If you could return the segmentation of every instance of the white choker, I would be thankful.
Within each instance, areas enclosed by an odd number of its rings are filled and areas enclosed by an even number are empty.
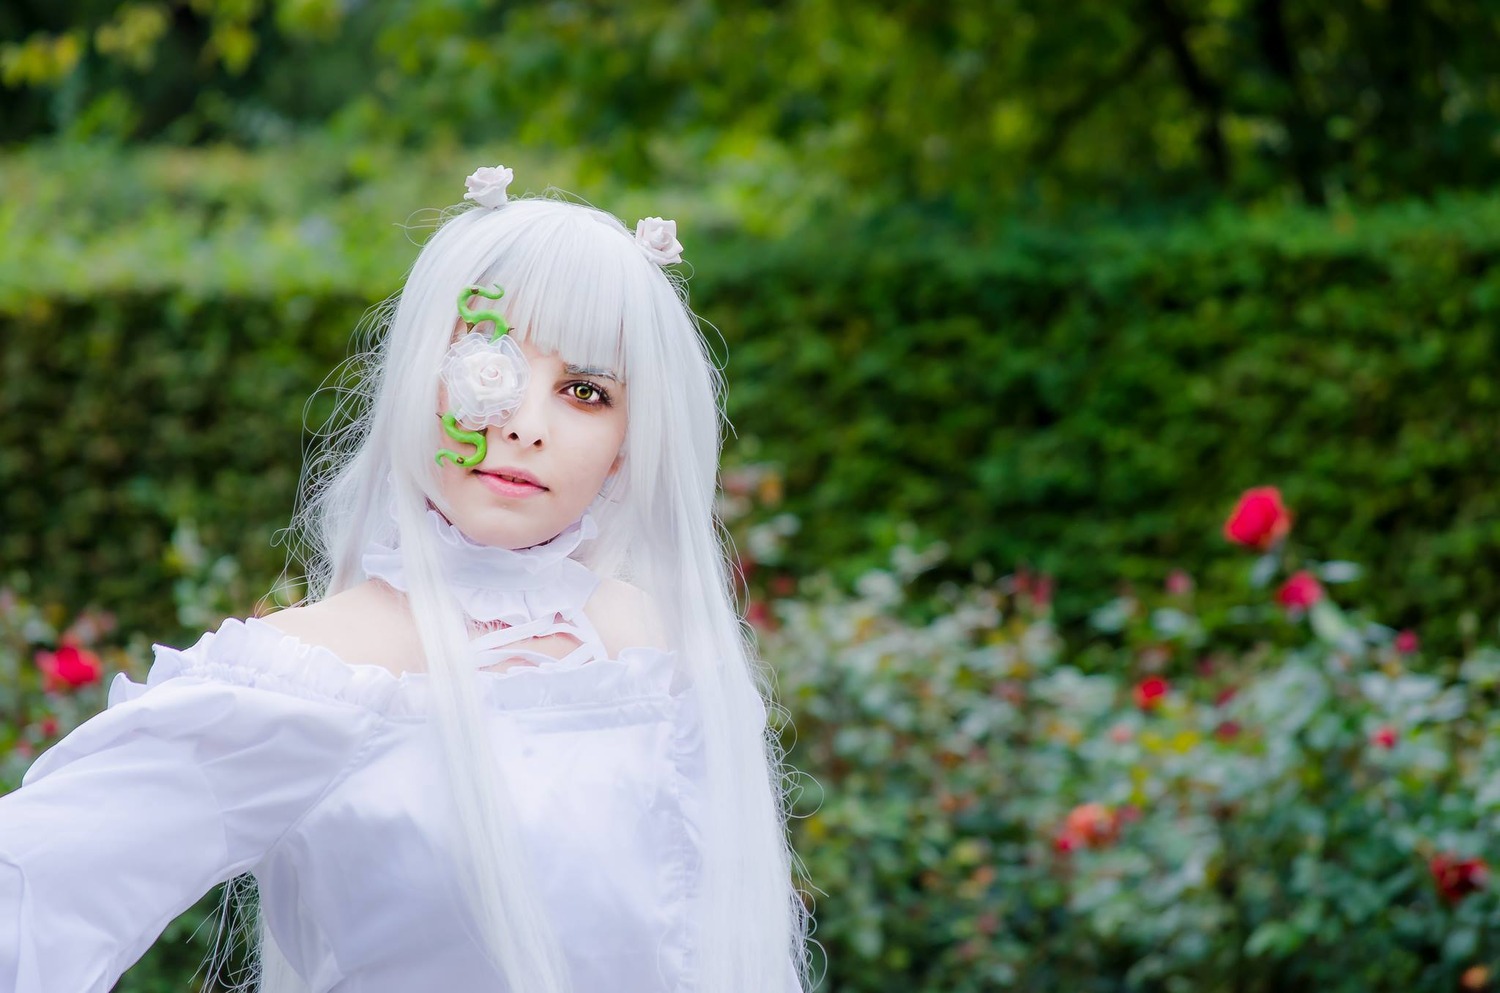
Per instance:
[[[597,574],[569,556],[582,542],[597,536],[597,525],[589,512],[549,541],[521,549],[485,545],[474,542],[431,507],[425,514],[444,577],[469,619],[483,623],[501,621],[512,626],[556,613],[569,618],[579,611],[599,582]],[[390,541],[371,541],[363,552],[362,567],[367,577],[378,578],[404,593],[409,589],[393,520]]]

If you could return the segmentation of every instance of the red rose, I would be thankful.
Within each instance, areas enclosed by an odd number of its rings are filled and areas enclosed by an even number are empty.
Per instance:
[[[1394,646],[1399,653],[1406,654],[1414,654],[1420,649],[1420,642],[1416,633],[1410,629],[1399,632],[1394,641]]]
[[[64,644],[55,652],[38,652],[35,657],[36,663],[43,676],[44,691],[50,692],[62,689],[73,689],[99,682],[103,673],[103,666],[97,655],[90,651],[71,644]]]
[[[1215,698],[1215,705],[1221,707],[1226,705],[1237,696],[1237,687],[1227,687],[1219,692]]]
[[[1119,833],[1121,823],[1120,816],[1103,804],[1095,802],[1080,805],[1068,813],[1061,829],[1054,840],[1054,846],[1058,852],[1068,853],[1082,847],[1102,847],[1115,841]]]
[[[1456,904],[1464,897],[1485,887],[1488,879],[1488,868],[1486,863],[1480,858],[1460,859],[1450,853],[1440,853],[1429,859],[1429,870],[1442,897],[1450,904]]]
[[[1396,730],[1387,724],[1378,729],[1371,737],[1372,743],[1387,750],[1394,748],[1398,740],[1398,736]]]
[[[1232,740],[1240,734],[1241,727],[1238,722],[1231,720],[1222,721],[1216,728],[1215,733],[1219,739],[1226,741]]]
[[[1170,688],[1166,680],[1157,676],[1151,676],[1146,678],[1136,685],[1133,692],[1135,703],[1141,710],[1150,710],[1155,708],[1166,695]]]
[[[1307,609],[1324,599],[1324,590],[1320,582],[1310,572],[1303,570],[1289,577],[1276,593],[1276,601],[1284,607],[1291,608]]]
[[[38,726],[41,733],[44,737],[51,738],[57,735],[59,728],[59,722],[57,716],[48,714],[43,717]]]
[[[1264,550],[1285,536],[1291,528],[1292,516],[1284,504],[1279,490],[1274,487],[1260,487],[1248,490],[1241,496],[1224,526],[1223,533],[1229,541],[1248,547]]]

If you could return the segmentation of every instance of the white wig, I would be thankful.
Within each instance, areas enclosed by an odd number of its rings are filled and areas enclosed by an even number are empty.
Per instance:
[[[722,431],[721,382],[679,286],[643,253],[617,218],[592,208],[546,197],[454,212],[425,243],[397,300],[376,310],[339,430],[324,433],[304,472],[294,533],[302,548],[312,601],[363,582],[360,560],[366,541],[380,534],[394,505],[414,613],[433,688],[433,714],[455,800],[472,905],[492,958],[515,993],[563,993],[570,988],[565,964],[520,856],[503,774],[488,755],[471,669],[464,664],[468,638],[460,607],[442,583],[435,553],[424,541],[426,505],[444,507],[433,457],[433,413],[441,363],[454,328],[456,299],[465,284],[501,285],[506,293],[500,304],[515,334],[573,364],[611,368],[629,385],[626,456],[609,500],[594,503],[600,536],[575,554],[595,571],[639,585],[659,608],[670,644],[690,677],[704,725],[707,775],[699,985],[712,993],[764,993],[786,989],[794,971],[805,986],[807,914],[791,877],[795,861],[786,839],[781,752],[768,722],[769,679],[736,612],[723,530],[713,513]],[[299,989],[265,928],[260,928],[262,993]]]

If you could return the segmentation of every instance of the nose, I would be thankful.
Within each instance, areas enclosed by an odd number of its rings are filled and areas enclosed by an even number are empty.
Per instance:
[[[514,445],[539,449],[543,447],[548,433],[546,421],[546,394],[549,388],[534,371],[519,405],[498,429],[504,439]]]

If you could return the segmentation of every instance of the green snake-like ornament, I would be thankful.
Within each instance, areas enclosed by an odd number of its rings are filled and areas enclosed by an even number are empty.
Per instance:
[[[459,467],[469,468],[482,463],[487,453],[487,440],[484,431],[470,431],[460,426],[453,412],[440,415],[445,432],[451,439],[461,444],[474,446],[475,452],[466,456],[449,449],[439,449],[434,460],[441,465],[446,458]],[[457,311],[470,331],[478,324],[488,321],[493,322],[495,329],[490,339],[491,343],[509,332],[510,328],[504,317],[496,310],[489,309],[477,310],[471,309],[468,304],[470,297],[478,296],[497,301],[503,297],[504,289],[497,286],[493,291],[474,284],[462,289],[457,299]]]
[[[468,286],[460,293],[457,303],[458,312],[471,331],[475,325],[488,321],[493,322],[495,329],[489,341],[494,342],[510,331],[510,327],[504,317],[497,310],[471,310],[468,305],[468,301],[471,296],[479,296],[498,301],[504,294],[503,288],[497,287],[492,291],[479,286]]]

